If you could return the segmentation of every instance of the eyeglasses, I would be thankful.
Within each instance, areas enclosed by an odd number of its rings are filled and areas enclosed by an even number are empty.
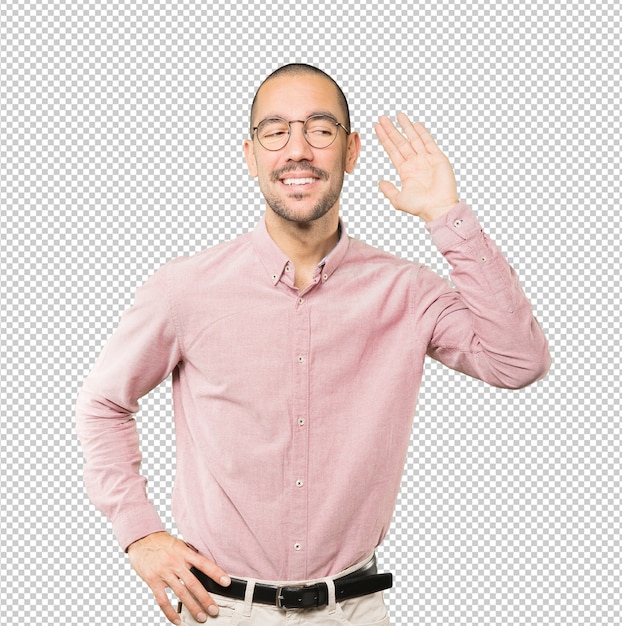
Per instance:
[[[252,128],[252,132],[256,134],[261,145],[266,149],[272,151],[278,151],[286,146],[291,136],[291,123],[303,123],[303,136],[309,145],[318,149],[330,147],[337,137],[339,127],[343,128],[347,135],[351,133],[345,126],[329,116],[321,114],[315,114],[304,120],[294,120],[288,121],[282,118],[270,118],[262,120],[257,126]]]

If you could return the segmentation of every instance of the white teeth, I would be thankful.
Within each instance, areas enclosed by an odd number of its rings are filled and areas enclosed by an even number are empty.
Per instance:
[[[282,182],[286,185],[297,185],[310,184],[314,182],[316,180],[313,178],[297,178],[295,179],[284,179]]]

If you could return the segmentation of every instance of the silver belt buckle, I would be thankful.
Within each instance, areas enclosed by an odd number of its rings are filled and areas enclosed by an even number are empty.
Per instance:
[[[282,603],[284,598],[282,594],[284,587],[285,586],[279,586],[277,587],[276,598],[276,607],[279,609],[283,609],[283,607]]]
[[[318,595],[314,585],[286,585],[282,586],[278,586],[276,593],[276,608],[281,609],[311,608],[312,605],[299,607],[291,606],[284,606],[283,603],[285,599],[283,595],[283,590],[286,589],[289,591],[303,591],[308,590],[308,593],[314,594],[315,605],[317,608]]]

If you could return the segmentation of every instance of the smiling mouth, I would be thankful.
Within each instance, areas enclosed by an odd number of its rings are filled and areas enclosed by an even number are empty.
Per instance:
[[[289,186],[303,186],[312,184],[319,179],[309,177],[307,178],[286,178],[281,180],[282,184]]]
[[[330,177],[328,172],[316,167],[306,161],[302,161],[298,163],[292,163],[285,166],[272,172],[271,177],[272,181],[293,190],[296,189],[300,190],[307,186],[312,186],[320,181],[328,181]]]

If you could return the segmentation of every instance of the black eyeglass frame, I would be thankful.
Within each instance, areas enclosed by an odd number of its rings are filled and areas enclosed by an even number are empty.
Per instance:
[[[343,128],[347,136],[351,135],[351,131],[347,129],[344,125],[331,116],[323,113],[310,115],[306,120],[289,120],[279,117],[271,117],[260,121],[257,126],[251,128],[252,134],[252,138],[254,138],[260,125],[268,121],[284,121],[288,126],[288,133],[286,142],[280,148],[270,148],[265,146],[257,135],[257,139],[262,147],[269,151],[279,151],[286,147],[291,137],[291,123],[303,123],[303,136],[306,142],[312,147],[316,149],[324,149],[330,147],[336,140],[338,133],[336,133],[332,141],[327,145],[320,148],[310,143],[305,129],[308,122],[313,119],[319,118],[323,118],[330,121],[336,126]]]

